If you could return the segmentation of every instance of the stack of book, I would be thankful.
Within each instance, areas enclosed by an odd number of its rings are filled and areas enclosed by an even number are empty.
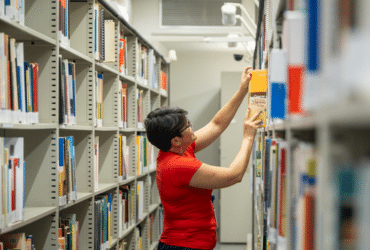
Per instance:
[[[60,137],[59,140],[59,206],[64,205],[69,203],[72,201],[77,199],[76,182],[76,167],[75,152],[74,139],[71,135],[66,137]]]
[[[39,69],[38,64],[26,62],[24,60],[24,45],[21,41],[17,43],[15,39],[10,37],[4,33],[0,33],[0,55],[0,123],[17,123],[30,124],[39,122],[38,113],[38,85]]]
[[[105,194],[96,196],[95,203],[95,209],[94,207],[95,215],[95,222],[94,227],[95,237],[94,236],[95,243],[94,241],[95,250],[101,250],[101,249],[105,250],[111,248],[111,214],[112,198],[112,194]]]
[[[1,190],[0,194],[2,207],[0,205],[0,224],[1,228],[10,226],[13,223],[24,220],[25,192],[25,173],[24,150],[24,140],[22,137],[6,138],[0,137],[0,163],[1,161],[0,182]]]
[[[59,124],[64,125],[76,125],[76,74],[75,63],[68,61],[67,59],[63,59],[62,56],[59,56]]]
[[[70,214],[72,215],[60,217],[58,233],[58,245],[60,250],[78,250],[79,248],[79,223],[76,219],[76,214]]]

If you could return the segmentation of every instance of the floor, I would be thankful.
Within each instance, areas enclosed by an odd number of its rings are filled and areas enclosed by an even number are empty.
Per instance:
[[[247,250],[247,246],[246,244],[232,243],[227,244],[223,243],[224,244],[220,243],[217,243],[216,248],[215,246],[214,250]]]

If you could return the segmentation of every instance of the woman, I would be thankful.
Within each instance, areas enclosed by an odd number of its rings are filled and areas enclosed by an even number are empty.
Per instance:
[[[145,120],[145,124],[148,140],[155,146],[160,149],[157,159],[157,166],[156,179],[159,192],[164,211],[164,227],[157,250],[168,249],[213,249],[216,245],[216,221],[211,196],[213,189],[228,187],[241,181],[246,170],[249,160],[255,135],[258,127],[260,127],[261,120],[257,120],[258,113],[249,119],[249,108],[244,119],[243,139],[240,150],[230,166],[226,168],[211,166],[196,159],[194,154],[208,146],[220,136],[230,123],[247,93],[251,76],[250,67],[246,67],[243,72],[239,89],[223,108],[219,111],[207,125],[198,131],[193,131],[191,122],[187,119],[185,110],[179,108],[167,107],[158,108],[150,113]]]

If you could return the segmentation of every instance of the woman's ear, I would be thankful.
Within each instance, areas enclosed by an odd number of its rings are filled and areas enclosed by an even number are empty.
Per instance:
[[[171,145],[177,147],[181,146],[181,143],[178,137],[177,136],[171,139]]]

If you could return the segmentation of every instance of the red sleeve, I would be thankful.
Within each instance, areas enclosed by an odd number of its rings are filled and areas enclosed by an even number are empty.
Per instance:
[[[170,165],[171,171],[170,170],[172,180],[174,185],[179,187],[182,186],[189,186],[190,181],[195,172],[197,171],[202,164],[203,163],[194,157],[188,156],[190,157],[179,157],[171,161]]]

